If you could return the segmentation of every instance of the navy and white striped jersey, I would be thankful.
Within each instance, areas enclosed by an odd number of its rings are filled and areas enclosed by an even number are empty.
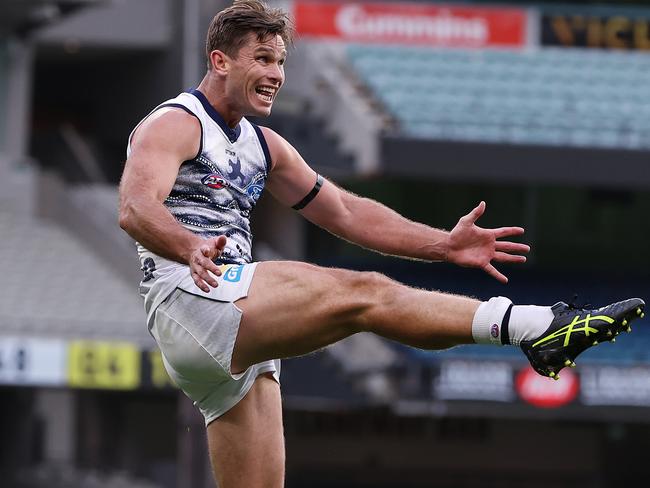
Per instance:
[[[218,263],[244,264],[252,261],[252,237],[250,225],[250,215],[263,191],[270,166],[270,157],[267,145],[260,128],[243,118],[237,126],[232,130],[199,90],[191,90],[161,104],[151,113],[164,107],[178,107],[198,118],[202,131],[199,153],[193,159],[182,163],[172,190],[164,202],[165,206],[181,225],[193,232],[206,237],[224,235],[229,239]],[[139,244],[138,251],[144,276],[141,286],[141,294],[146,295],[153,284],[164,276],[171,278],[169,273],[179,265],[154,254]],[[131,153],[130,136],[127,156]]]

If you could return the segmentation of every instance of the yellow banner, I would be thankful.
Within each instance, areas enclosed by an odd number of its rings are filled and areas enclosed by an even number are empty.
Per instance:
[[[83,388],[114,389],[130,390],[138,388],[140,384],[141,356],[139,349],[130,343],[83,341],[75,341],[70,343],[68,354],[68,378],[69,386]]]

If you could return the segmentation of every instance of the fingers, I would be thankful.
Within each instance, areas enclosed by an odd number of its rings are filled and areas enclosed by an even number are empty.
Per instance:
[[[497,239],[505,237],[520,235],[526,231],[521,227],[502,227],[500,228],[493,229],[494,234]]]
[[[488,264],[482,269],[491,276],[498,280],[500,282],[504,284],[507,284],[508,280],[508,278],[500,272],[491,264]]]
[[[478,206],[473,209],[472,211],[462,218],[462,220],[466,220],[470,223],[474,223],[484,213],[486,207],[486,203],[483,201],[481,201]]]
[[[192,270],[191,275],[194,282],[203,292],[210,293],[210,285],[214,288],[218,287],[218,282],[210,273],[205,270],[198,271]]]
[[[213,260],[221,255],[226,244],[227,240],[225,236],[219,236],[219,237],[206,240],[192,256],[190,263],[191,273],[192,278],[196,285],[207,294],[210,290],[210,286],[214,288],[218,286],[218,282],[215,276],[221,276],[221,271]]]
[[[221,254],[224,249],[226,245],[227,239],[224,235],[219,235],[215,240],[215,244],[216,248],[219,252],[219,256]]]
[[[225,247],[227,240],[225,236],[222,235],[215,238],[208,239],[205,244],[201,245],[201,251],[204,256],[213,259],[219,257],[222,253]]]
[[[497,251],[494,255],[493,259],[498,262],[511,263],[523,263],[527,260],[526,256],[516,255],[506,253]]]
[[[205,256],[205,250],[203,245],[200,250],[202,255],[196,253],[190,264],[192,279],[199,288],[205,292],[210,292],[210,286],[217,287],[218,283],[215,275],[220,276],[221,272],[217,265],[210,259]]]
[[[217,287],[218,285],[217,281],[213,278],[206,272],[200,273],[192,270],[191,275],[194,282],[203,292],[210,293],[210,286]]]
[[[209,245],[203,245],[200,249],[202,256],[198,256],[194,262],[199,267],[212,272],[218,276],[220,276],[221,272],[218,266],[214,263],[213,259],[219,255],[214,256],[214,251],[210,249]]]
[[[495,246],[495,250],[511,253],[528,253],[530,250],[530,246],[526,244],[506,241],[496,241]]]
[[[492,259],[497,262],[506,263],[525,263],[527,259],[526,256],[518,255],[500,251],[496,251]],[[492,264],[488,263],[483,269],[491,276],[504,284],[508,283],[508,278],[496,269]],[[528,248],[528,246],[515,243],[503,243],[509,245],[505,247],[510,247],[517,249],[521,246]],[[527,248],[526,250],[521,252],[527,252]]]

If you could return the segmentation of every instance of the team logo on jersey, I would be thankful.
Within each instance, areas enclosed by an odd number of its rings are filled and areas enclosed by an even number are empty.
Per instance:
[[[228,162],[230,170],[227,174],[227,176],[230,180],[234,182],[236,180],[241,180],[242,186],[245,182],[245,177],[241,170],[241,163],[239,158],[236,158],[236,160],[234,163],[230,158]]]
[[[202,183],[207,186],[214,189],[221,189],[226,188],[230,186],[229,182],[224,179],[219,175],[214,173],[206,176],[202,178]]]
[[[257,201],[261,195],[261,194],[263,190],[263,185],[255,184],[251,184],[246,190],[247,194],[255,201]]]

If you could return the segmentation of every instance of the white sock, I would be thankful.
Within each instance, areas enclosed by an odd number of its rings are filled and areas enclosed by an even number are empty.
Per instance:
[[[538,337],[548,328],[554,317],[551,307],[527,305],[525,306],[512,306],[508,323],[508,343],[514,345],[518,345],[523,341]],[[472,324],[472,333],[474,341],[478,344],[485,344],[502,345],[503,318],[512,303],[507,297],[493,297],[489,301],[481,303],[475,314]]]
[[[549,326],[554,318],[554,314],[549,306],[523,305],[525,306],[513,306],[510,319],[509,330],[510,343],[514,345],[519,345],[522,341],[529,340],[539,337]]]
[[[481,303],[474,316],[472,324],[472,335],[476,344],[485,344],[502,345],[501,338],[501,326],[504,315],[512,303],[507,297],[492,297],[489,301]]]

